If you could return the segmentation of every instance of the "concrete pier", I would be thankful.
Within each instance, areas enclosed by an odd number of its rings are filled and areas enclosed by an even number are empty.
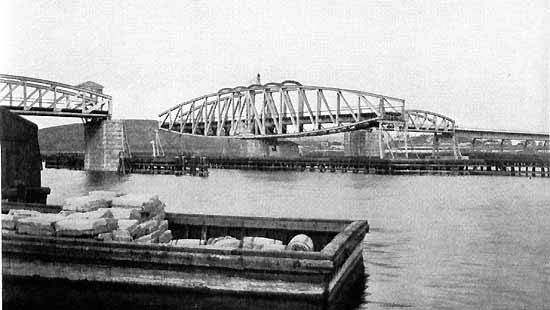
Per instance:
[[[123,141],[124,137],[123,130],[123,120],[105,120],[103,121],[86,123],[84,127],[85,149],[84,169],[92,171],[117,171],[119,163],[119,156],[124,150],[124,146]]]
[[[361,130],[346,132],[344,135],[344,156],[356,156],[379,157],[380,155],[380,148],[379,141],[380,143],[379,131]],[[382,144],[382,148],[384,151],[384,144]]]

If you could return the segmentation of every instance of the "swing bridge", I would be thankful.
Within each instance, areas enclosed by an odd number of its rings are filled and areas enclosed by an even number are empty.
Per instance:
[[[295,81],[285,81],[281,83],[255,84],[246,87],[224,88],[215,93],[209,94],[186,101],[159,114],[161,129],[184,134],[211,136],[224,136],[243,139],[267,140],[316,136],[355,131],[363,129],[376,130],[379,134],[380,153],[383,158],[382,148],[388,148],[391,137],[390,132],[397,132],[404,137],[404,149],[408,156],[408,132],[433,133],[436,147],[440,137],[449,138],[454,156],[460,156],[455,138],[455,121],[447,116],[424,110],[406,110],[404,99],[363,91],[339,88],[303,85]]]

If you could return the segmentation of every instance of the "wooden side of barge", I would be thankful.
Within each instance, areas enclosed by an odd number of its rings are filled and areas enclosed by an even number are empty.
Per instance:
[[[33,287],[45,294],[43,285],[50,282],[72,291],[77,287],[91,287],[94,294],[100,294],[100,288],[105,288],[106,297],[116,291],[122,294],[117,300],[123,305],[131,303],[132,299],[146,299],[154,295],[163,296],[154,300],[155,304],[172,307],[185,308],[190,302],[200,308],[202,303],[207,307],[223,302],[224,308],[240,309],[245,308],[271,308],[283,305],[287,308],[306,309],[324,309],[336,307],[344,300],[349,300],[350,292],[362,291],[364,280],[362,242],[368,229],[367,221],[352,221],[311,220],[218,216],[210,215],[167,213],[167,219],[175,236],[197,236],[210,237],[225,233],[240,232],[243,236],[261,232],[264,237],[280,237],[285,243],[296,232],[305,233],[311,236],[318,245],[314,252],[284,251],[280,252],[243,249],[227,249],[203,247],[179,247],[157,244],[143,244],[99,241],[69,238],[29,236],[3,231],[2,238],[3,277],[9,287]],[[21,299],[23,292],[19,289],[7,289],[2,293],[7,304],[18,304],[23,301],[36,302],[36,298]],[[59,289],[46,286],[46,294],[60,294]]]

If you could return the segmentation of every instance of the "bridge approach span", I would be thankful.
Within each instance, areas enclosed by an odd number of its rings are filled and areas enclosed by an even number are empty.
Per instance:
[[[77,117],[85,119],[110,119],[112,112],[112,97],[101,92],[102,86],[91,81],[75,86],[57,82],[34,78],[14,75],[0,74],[0,106],[4,106],[14,113],[23,115],[42,116],[71,117]]]
[[[472,140],[477,139],[506,140],[512,140],[535,141],[550,141],[550,133],[523,132],[515,131],[500,130],[486,129],[476,129],[460,128],[456,128],[455,131],[457,137],[464,138]]]

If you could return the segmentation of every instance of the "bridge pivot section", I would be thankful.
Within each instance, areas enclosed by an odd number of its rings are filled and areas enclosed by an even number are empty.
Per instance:
[[[14,113],[23,115],[44,116],[69,117],[79,117],[87,120],[96,119],[110,119],[112,112],[112,97],[101,93],[102,86],[91,82],[87,82],[77,86],[73,86],[61,83],[45,80],[21,76],[0,74],[0,106],[4,106]]]
[[[363,91],[319,86],[307,86],[294,81],[285,81],[281,83],[256,84],[245,87],[224,88],[216,92],[186,101],[159,114],[161,129],[186,134],[209,136],[225,136],[246,139],[265,139],[316,136],[376,127],[380,121],[405,121],[405,100],[397,98]]]
[[[418,153],[420,150],[411,143],[410,134],[433,135],[431,151],[431,156],[438,159],[442,153],[448,154],[450,152],[455,159],[461,157],[455,133],[455,121],[449,117],[429,111],[423,110],[405,110],[403,121],[396,121],[380,120],[377,127],[380,158],[398,158],[402,155],[409,159],[409,152]],[[444,144],[440,143],[444,140],[447,140]]]

